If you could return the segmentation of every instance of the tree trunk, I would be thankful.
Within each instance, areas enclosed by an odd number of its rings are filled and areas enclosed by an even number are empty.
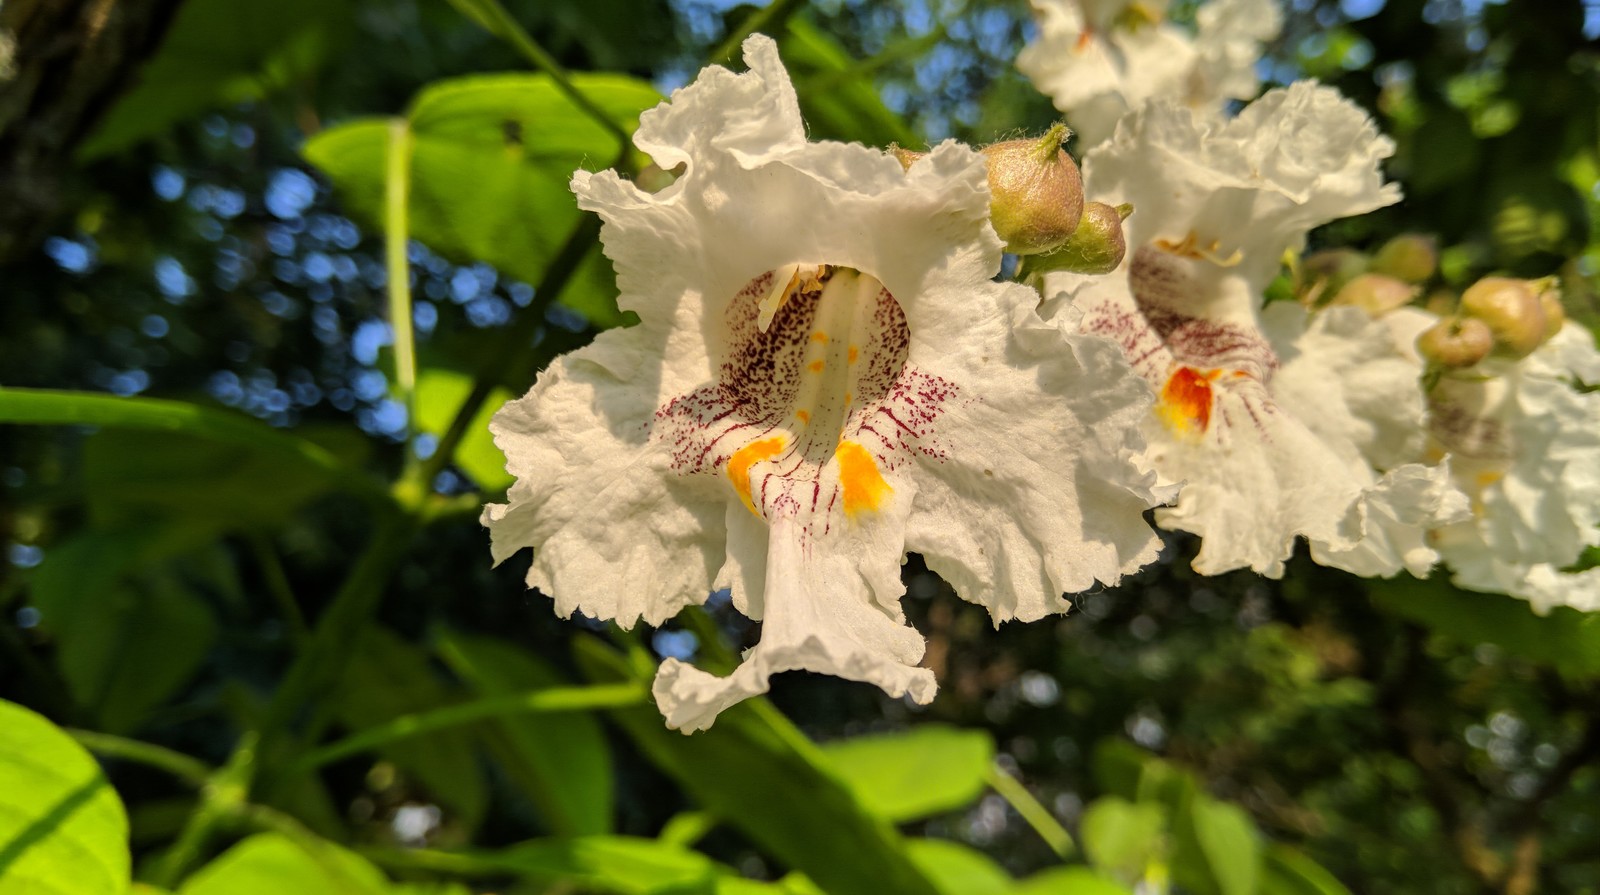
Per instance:
[[[180,0],[0,0],[0,265],[37,245],[61,209],[60,177],[71,163],[72,152],[163,37]]]

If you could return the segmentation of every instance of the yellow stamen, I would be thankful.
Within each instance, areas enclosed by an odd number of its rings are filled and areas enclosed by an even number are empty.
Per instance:
[[[893,491],[892,487],[884,480],[871,454],[860,444],[850,441],[841,441],[834,455],[838,461],[841,486],[843,491],[845,514],[852,518],[862,511],[876,511]]]
[[[771,459],[781,453],[785,445],[785,439],[781,435],[753,442],[736,451],[729,460],[726,468],[730,482],[746,507],[754,514],[761,515],[755,506],[751,494],[750,471],[753,465],[758,462]]]
[[[1223,268],[1235,266],[1243,261],[1242,251],[1237,249],[1225,258],[1220,256],[1221,245],[1220,240],[1214,239],[1202,245],[1197,234],[1191,230],[1182,240],[1176,241],[1161,239],[1155,240],[1155,247],[1175,255],[1193,260],[1204,260]]]

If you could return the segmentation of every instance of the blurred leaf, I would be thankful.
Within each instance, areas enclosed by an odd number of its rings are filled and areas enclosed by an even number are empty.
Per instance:
[[[414,138],[410,224],[414,237],[457,261],[482,260],[513,277],[536,284],[581,217],[567,184],[574,170],[610,165],[624,148],[615,136],[573,104],[545,75],[504,74],[474,76],[432,83],[417,97],[408,114]],[[389,131],[388,120],[363,119],[324,131],[305,144],[304,155],[333,181],[350,210],[371,224],[381,222],[385,147]],[[614,74],[573,75],[574,84],[629,132],[636,126],[639,113],[661,101],[658,91],[644,82]],[[562,296],[563,302],[600,327],[620,324],[610,266],[594,251]]]
[[[0,387],[0,422],[51,425],[96,425],[116,430],[155,431],[174,437],[230,444],[273,456],[273,461],[306,476],[317,474],[350,486],[374,488],[373,483],[352,471],[334,452],[310,439],[293,435],[241,414],[176,400],[124,397],[84,392]],[[366,445],[359,435],[348,430],[322,430],[328,439],[347,449],[353,444]],[[346,438],[340,443],[334,431],[342,431]]]
[[[885,106],[869,76],[851,71],[858,63],[837,41],[821,29],[800,18],[790,18],[785,33],[779,40],[781,55],[796,85],[801,110],[812,138],[854,141],[881,147],[894,143],[910,148],[920,148],[923,141],[893,112]]]
[[[1253,822],[1242,809],[1197,794],[1188,804],[1187,823],[1181,818],[1176,826],[1171,866],[1175,881],[1196,892],[1215,892],[1221,895],[1251,895],[1256,891],[1261,863],[1261,844]]]
[[[1429,194],[1447,189],[1469,179],[1478,168],[1481,154],[1479,141],[1473,135],[1470,121],[1462,112],[1445,106],[1428,106],[1420,127],[1401,145],[1400,164],[1404,170],[1404,180],[1410,193]]]
[[[308,837],[291,839],[277,833],[263,833],[243,840],[188,878],[176,895],[380,895],[393,892],[386,877],[366,860],[329,842],[313,840]]]
[[[1582,612],[1566,607],[1556,607],[1544,616],[1536,615],[1526,601],[1498,594],[1474,593],[1456,589],[1442,573],[1424,581],[1401,575],[1395,579],[1366,581],[1368,591],[1376,605],[1387,611],[1422,624],[1447,637],[1463,644],[1493,643],[1513,655],[1552,666],[1570,675],[1585,677],[1600,676],[1600,615]]]
[[[589,889],[625,895],[711,893],[718,873],[716,866],[710,859],[696,852],[648,839],[614,836],[592,836],[571,839],[539,840],[512,846],[492,854],[492,864],[542,882],[575,884]]]
[[[1116,796],[1107,796],[1093,801],[1083,812],[1079,835],[1086,853],[1093,863],[1122,879],[1137,879],[1143,876],[1147,866],[1162,855],[1166,822],[1165,812],[1160,805],[1147,802],[1135,803]]]
[[[757,706],[760,700],[749,700],[723,712],[712,729],[689,736],[667,728],[654,705],[610,713],[651,762],[679,783],[702,808],[736,826],[770,854],[805,874],[829,895],[936,895],[938,889],[908,858],[903,841],[889,824],[863,809],[848,788],[796,747],[795,735],[773,726],[786,721],[767,718]],[[587,636],[577,641],[578,661],[592,681],[621,681],[635,678],[624,659]]]
[[[1064,867],[1045,870],[1020,882],[1012,888],[1011,895],[1132,895],[1131,890],[1091,869],[1083,867]]]
[[[1265,854],[1260,891],[1265,895],[1350,895],[1349,890],[1327,870],[1300,852],[1279,844],[1269,844]]]
[[[79,152],[84,160],[111,155],[208,110],[255,100],[310,74],[332,50],[343,42],[352,19],[351,6],[342,0],[189,0],[182,4],[157,54],[139,70],[132,88],[112,108]]]
[[[494,443],[488,427],[492,415],[513,396],[504,388],[495,388],[489,395],[468,427],[456,450],[455,461],[486,493],[503,490],[513,479],[505,470],[506,458]],[[453,370],[435,367],[423,370],[418,377],[415,394],[417,425],[422,430],[441,437],[448,429],[457,410],[473,388],[474,380],[471,375]]]
[[[32,599],[46,629],[57,642],[56,662],[75,699],[92,712],[101,728],[119,733],[134,730],[146,715],[194,675],[216,639],[217,625],[211,609],[164,566],[147,567],[142,575],[129,577],[129,569],[171,548],[174,538],[183,539],[182,530],[163,526],[132,530],[89,529],[51,551],[35,576]]]
[[[437,708],[454,701],[438,677],[430,671],[429,654],[382,627],[368,626],[357,643],[336,703],[339,720],[352,731],[374,726],[402,715]],[[481,821],[488,802],[488,788],[479,767],[475,743],[464,729],[438,731],[387,745],[380,752],[425,788],[429,796],[453,810],[470,829]]]
[[[976,800],[986,788],[986,775],[996,749],[988,732],[927,724],[899,733],[858,737],[826,744],[823,749],[830,770],[852,790],[862,806],[895,823],[914,820],[960,808]]]
[[[524,793],[535,803],[551,830],[562,835],[580,835],[612,831],[613,791],[611,753],[597,719],[589,714],[565,712],[501,718],[482,727],[495,755]],[[450,632],[439,634],[439,650],[449,667],[482,697],[507,696],[570,683],[524,649],[491,639]]]
[[[128,825],[123,805],[92,757],[66,734],[40,715],[10,702],[0,701],[0,892],[63,895],[119,895],[129,890],[131,861],[128,844]]]
[[[931,880],[942,895],[1004,895],[1010,891],[1013,880],[1003,869],[987,856],[969,847],[950,841],[927,839],[912,839],[907,841],[907,849],[912,862]]]
[[[83,480],[91,511],[102,525],[123,522],[140,523],[154,516],[171,515],[191,524],[205,523],[224,531],[277,526],[307,502],[338,487],[338,479],[286,455],[184,433],[109,429],[94,434],[84,444]],[[365,450],[365,440],[353,430],[333,427],[320,433],[341,443],[341,452],[353,459]]]

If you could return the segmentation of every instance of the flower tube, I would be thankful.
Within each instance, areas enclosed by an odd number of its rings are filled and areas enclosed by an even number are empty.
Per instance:
[[[652,690],[670,726],[688,731],[708,727],[722,709],[767,689],[770,674],[801,668],[866,682],[926,704],[937,689],[931,671],[919,667],[924,641],[903,619],[900,565],[909,549],[998,621],[1036,619],[1068,608],[1062,594],[1113,581],[1155,558],[1158,542],[1141,513],[1170,495],[1135,465],[1137,421],[1150,410],[1149,390],[1107,339],[1057,331],[1037,317],[1032,289],[993,282],[1002,248],[990,224],[985,158],[960,144],[944,143],[906,169],[891,154],[857,145],[807,142],[792,87],[771,40],[758,35],[745,42],[746,74],[713,67],[642,118],[634,143],[662,169],[682,168],[682,176],[656,193],[645,192],[612,171],[573,175],[579,205],[602,215],[602,240],[617,269],[620,305],[641,319],[555,361],[526,396],[502,408],[490,426],[517,479],[506,503],[485,508],[496,561],[534,547],[528,584],[552,596],[558,613],[657,624],[725,587],[738,611],[763,622],[760,641],[729,677],[717,677],[672,658],[662,664]]]

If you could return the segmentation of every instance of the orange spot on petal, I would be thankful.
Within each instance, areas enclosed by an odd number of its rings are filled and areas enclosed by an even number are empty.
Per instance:
[[[786,441],[781,435],[749,443],[736,451],[729,460],[726,467],[730,482],[746,507],[754,514],[760,515],[753,502],[751,494],[750,471],[755,463],[775,457],[783,450]]]
[[[839,463],[840,478],[846,515],[852,517],[862,512],[877,510],[894,490],[883,478],[871,453],[859,444],[849,441],[841,441],[834,455]]]
[[[825,344],[828,340],[828,336],[824,333],[820,331],[816,331],[811,334],[810,338],[812,341]]]
[[[825,365],[823,360],[817,360],[811,362],[808,366],[811,372],[818,373],[822,372]]]
[[[1206,374],[1185,365],[1174,371],[1163,388],[1157,410],[1164,423],[1173,431],[1182,435],[1201,435],[1208,429],[1213,399],[1211,381],[1216,377],[1216,373]]]
[[[805,410],[795,410],[795,417],[803,424],[809,423],[812,414]]]
[[[854,363],[858,360],[859,354],[858,346],[852,345],[848,348],[848,363]]]

